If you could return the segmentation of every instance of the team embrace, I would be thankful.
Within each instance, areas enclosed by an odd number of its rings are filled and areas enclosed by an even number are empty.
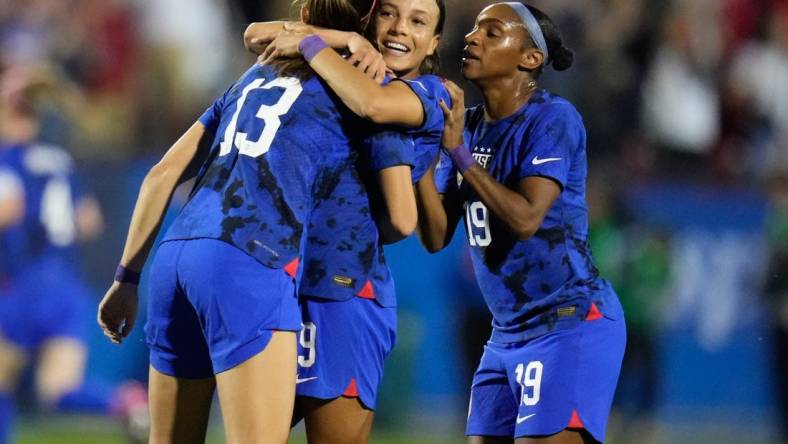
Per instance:
[[[603,443],[626,340],[623,313],[614,291],[595,269],[588,242],[586,139],[582,119],[571,103],[537,86],[543,69],[567,70],[574,61],[555,24],[542,11],[518,2],[495,3],[482,10],[465,40],[462,74],[481,91],[485,103],[466,109],[462,89],[437,77],[439,45],[447,11],[444,0],[303,0],[299,22],[252,23],[246,31],[245,44],[261,58],[210,107],[145,176],[114,282],[99,306],[98,322],[111,340],[120,344],[134,326],[137,309],[137,286],[175,187],[190,179],[196,180],[187,204],[164,235],[150,265],[150,293],[145,337],[150,349],[150,443],[204,442],[213,392],[218,390],[228,443],[286,443],[291,425],[303,418],[310,443],[367,443],[385,362],[397,339],[396,292],[382,247],[417,232],[426,250],[434,252],[446,247],[463,221],[476,277],[493,317],[492,334],[472,383],[466,434],[470,443]]]

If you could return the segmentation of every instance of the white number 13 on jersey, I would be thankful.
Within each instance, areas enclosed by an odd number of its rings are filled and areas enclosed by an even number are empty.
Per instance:
[[[280,117],[288,112],[303,91],[300,81],[296,78],[280,77],[265,84],[265,79],[256,79],[245,87],[237,103],[237,107],[230,123],[226,129],[220,147],[220,157],[229,154],[233,147],[237,148],[240,154],[255,158],[263,155],[269,151],[277,132],[281,125]],[[270,89],[276,87],[283,88],[285,91],[277,103],[273,105],[261,105],[257,111],[255,117],[264,121],[265,125],[258,140],[254,141],[248,140],[248,134],[238,128],[238,122],[239,116],[243,110],[248,94],[254,89]]]

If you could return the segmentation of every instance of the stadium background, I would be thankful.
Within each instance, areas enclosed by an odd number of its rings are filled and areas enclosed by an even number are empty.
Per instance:
[[[575,67],[564,73],[547,72],[542,84],[576,103],[589,131],[590,195],[593,251],[603,275],[613,282],[627,308],[629,346],[610,429],[613,443],[780,443],[786,428],[788,361],[788,72],[788,2],[781,0],[548,0],[532,2],[557,20],[576,55]],[[78,159],[82,178],[101,201],[107,227],[102,239],[83,246],[82,269],[98,301],[109,283],[122,246],[136,191],[146,171],[212,100],[254,60],[242,50],[241,34],[248,21],[286,18],[290,13],[287,1],[175,0],[0,0],[0,64],[50,63],[62,71],[73,94],[70,109],[51,109],[43,139],[65,145]],[[387,367],[373,442],[461,442],[469,380],[489,328],[489,317],[475,287],[460,235],[446,252],[429,257],[413,238],[388,249],[400,299],[400,339]],[[42,414],[21,391],[24,414],[18,432],[19,443],[123,442],[115,419],[81,415]],[[130,340],[119,349],[103,339],[98,328],[91,328],[88,382],[99,387],[145,377],[147,360],[140,324]],[[448,22],[441,49],[445,75],[457,81],[462,37],[487,1],[448,0]],[[466,104],[480,99],[471,84],[461,83],[468,93]],[[210,439],[221,442],[218,417]]]

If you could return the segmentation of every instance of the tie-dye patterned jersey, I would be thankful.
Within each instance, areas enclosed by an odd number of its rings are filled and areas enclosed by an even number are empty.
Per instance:
[[[485,205],[452,165],[447,156],[443,155],[436,174],[436,183],[440,191],[447,194],[458,193],[465,206],[464,222],[476,275],[484,297],[493,315],[493,341],[509,343],[523,341],[555,329],[574,327],[588,315],[592,301],[603,314],[621,309],[609,284],[599,276],[593,262],[588,240],[588,225],[585,195],[587,170],[585,129],[580,115],[568,101],[543,90],[535,91],[529,102],[511,116],[497,121],[485,122],[483,106],[469,109],[466,115],[465,139],[476,160],[495,179],[515,191],[523,178],[538,176],[548,178],[560,185],[562,190],[535,235],[527,240],[519,240]]]
[[[317,205],[310,219],[299,291],[302,296],[333,300],[346,300],[357,296],[377,300],[383,307],[396,306],[396,295],[390,271],[386,263],[378,229],[373,215],[386,211],[379,187],[378,172],[387,168],[400,165],[413,165],[414,149],[412,140],[400,131],[384,131],[370,135],[359,150],[360,155],[355,165],[350,164],[340,175],[335,190]]]
[[[166,234],[164,240],[207,238],[223,240],[245,251],[264,265],[279,269],[295,262],[303,248],[302,241],[309,217],[314,207],[333,192],[343,171],[355,161],[357,140],[366,137],[369,127],[348,111],[317,77],[302,81],[294,78],[280,76],[270,67],[255,65],[199,118],[208,131],[215,134],[209,157],[201,169],[189,200]]]
[[[418,97],[422,104],[424,112],[424,121],[420,127],[407,130],[407,134],[413,139],[415,146],[415,157],[412,175],[413,183],[418,182],[435,161],[438,156],[444,127],[444,115],[439,103],[443,101],[451,107],[451,99],[443,83],[439,77],[432,75],[423,75],[411,80],[398,80],[405,82]]]

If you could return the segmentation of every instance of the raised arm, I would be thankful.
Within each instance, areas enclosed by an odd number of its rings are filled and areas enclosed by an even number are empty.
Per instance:
[[[389,124],[415,128],[422,126],[424,119],[424,110],[420,99],[406,83],[397,81],[382,85],[367,77],[353,66],[357,63],[368,63],[363,59],[370,57],[373,53],[380,56],[368,41],[359,36],[348,42],[348,50],[353,54],[347,61],[334,51],[326,48],[306,58],[312,68],[352,111],[361,117],[379,124]],[[293,31],[287,31],[282,33],[268,46],[263,55],[265,61],[278,57],[292,57],[300,55],[301,42],[306,38],[312,39],[316,35]]]
[[[516,190],[511,189],[496,180],[472,158],[463,141],[463,135],[465,114],[464,103],[464,92],[452,82],[447,82],[447,87],[453,102],[453,108],[449,109],[447,105],[441,104],[445,117],[446,125],[443,137],[443,145],[461,172],[464,180],[473,188],[487,208],[499,218],[509,229],[512,233],[522,240],[530,238],[537,231],[550,208],[561,193],[561,186],[552,179],[535,176],[521,179]]]
[[[151,168],[142,184],[132,217],[120,265],[136,275],[140,272],[149,255],[174,191],[179,184],[196,175],[199,166],[209,150],[212,134],[207,132],[202,123],[197,122],[172,146],[158,164]],[[137,296],[136,284],[115,281],[106,294],[99,307],[98,322],[106,334],[114,343],[119,343],[131,332],[136,318]]]
[[[352,39],[357,38],[364,38],[356,33],[335,30],[312,26],[297,22],[273,21],[275,22],[259,22],[251,23],[246,29],[244,33],[244,43],[246,48],[250,51],[260,55],[273,40],[281,33],[285,31],[291,31],[308,34],[314,33],[322,38],[328,46],[337,49],[347,49]]]

